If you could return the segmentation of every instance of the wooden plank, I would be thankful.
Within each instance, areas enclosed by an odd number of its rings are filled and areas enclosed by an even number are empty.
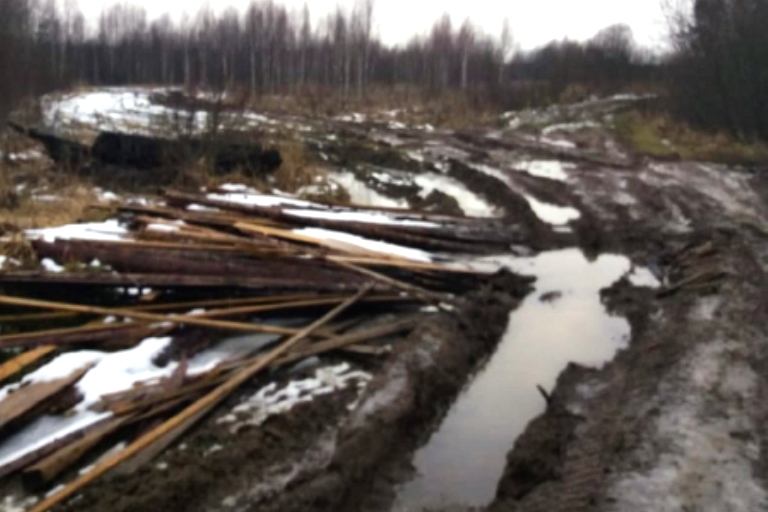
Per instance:
[[[9,394],[0,403],[0,431],[19,420],[49,399],[53,397],[82,378],[93,365],[89,365],[73,372],[69,376],[49,381],[32,383]]]
[[[19,373],[29,366],[33,364],[56,351],[58,347],[52,346],[42,346],[20,354],[0,366],[0,383]]]
[[[130,309],[141,311],[167,311],[180,309],[196,309],[213,307],[240,306],[277,303],[310,299],[324,297],[331,298],[339,295],[293,294],[291,295],[259,296],[255,297],[233,298],[204,300],[180,302],[130,306]],[[77,317],[80,313],[60,312],[54,313],[37,313],[0,316],[0,323],[8,323],[34,321],[48,320]]]
[[[169,331],[169,327],[153,326],[145,324],[131,324],[119,323],[117,324],[89,324],[77,327],[45,330],[11,335],[0,336],[0,349],[37,347],[46,345],[57,346],[80,343],[90,343],[103,342],[118,339],[122,340],[130,338],[143,338],[161,335]]]
[[[31,299],[1,295],[0,300],[1,304],[26,307],[57,310],[98,315],[123,317],[154,322],[169,322],[173,324],[202,326],[216,329],[247,332],[265,333],[285,335],[295,335],[301,331],[295,329],[269,325],[242,323],[201,318],[196,316],[182,315],[168,316],[128,309],[114,308],[114,309],[99,307]]]
[[[132,417],[123,417],[117,418],[113,417],[100,424],[76,441],[58,450],[25,470],[22,476],[24,487],[33,492],[39,491],[48,483],[73,464],[105,438],[118,430],[129,421]]]
[[[96,273],[52,274],[37,272],[0,272],[0,283],[9,284],[21,284],[59,286],[67,285],[84,286],[173,288],[226,288],[265,291],[276,291],[335,292],[359,289],[360,282],[351,283],[344,281],[309,281],[294,277],[287,278],[279,277],[245,277],[241,275],[223,275],[219,276],[199,275],[144,273]]]
[[[142,436],[120,453],[105,461],[89,473],[80,477],[60,491],[48,497],[33,507],[29,512],[44,512],[77,492],[127,459],[147,453],[155,454],[158,446],[164,448],[175,440],[231,393],[289,351],[296,344],[335,318],[368,292],[368,287],[364,287],[359,293],[289,339],[273,350],[270,355],[260,359],[252,365],[242,370],[200,400],[194,403],[156,429]]]

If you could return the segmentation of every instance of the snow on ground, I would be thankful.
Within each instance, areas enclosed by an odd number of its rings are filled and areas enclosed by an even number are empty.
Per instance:
[[[315,397],[330,394],[354,384],[362,389],[372,377],[369,373],[361,371],[352,371],[350,366],[346,362],[336,366],[327,367],[316,370],[314,377],[290,382],[284,388],[278,389],[277,383],[271,383],[232,409],[231,413],[223,416],[216,421],[220,424],[229,424],[234,432],[246,427],[258,427],[271,416],[287,412],[300,403],[311,402]]]
[[[627,276],[630,283],[634,286],[639,287],[658,288],[662,285],[659,280],[648,268],[640,267],[636,267]]]
[[[559,226],[567,224],[573,220],[578,220],[581,216],[579,211],[571,207],[563,207],[540,201],[529,195],[524,195],[526,199],[534,212],[541,221],[552,225]]]
[[[36,371],[25,376],[20,383],[12,384],[0,389],[0,400],[23,385],[53,380],[69,376],[75,371],[90,365],[94,365],[75,386],[82,399],[68,415],[43,415],[19,432],[0,443],[0,467],[48,444],[59,438],[92,425],[109,417],[112,413],[99,413],[89,409],[104,395],[130,389],[137,383],[169,377],[179,365],[175,362],[161,368],[154,364],[154,359],[164,351],[172,341],[170,337],[145,339],[136,347],[111,353],[107,352],[84,350],[61,354]],[[276,341],[278,336],[266,334],[256,334],[230,338],[196,355],[189,360],[187,373],[191,375],[211,370],[219,363],[247,355],[269,343]]]
[[[450,177],[433,173],[422,173],[414,176],[414,181],[421,189],[419,195],[423,198],[425,198],[434,191],[439,191],[456,199],[460,207],[465,215],[473,217],[498,217],[498,210],[480,197],[467,189],[466,186],[459,181]]]
[[[207,199],[218,201],[247,206],[270,207],[280,206],[285,207],[313,208],[324,209],[328,207],[320,204],[294,198],[247,191],[245,192],[213,193],[207,195]]]
[[[45,156],[42,152],[36,149],[30,149],[22,152],[10,153],[6,155],[2,152],[0,152],[0,160],[6,159],[12,162],[25,162],[44,158]]]
[[[347,114],[335,117],[336,120],[344,122],[363,123],[368,119],[364,114],[358,113],[350,113],[352,114]]]
[[[578,148],[576,144],[570,141],[562,139],[556,139],[548,137],[541,137],[539,140],[540,142],[550,146],[565,149],[573,149]]]
[[[354,174],[347,171],[334,173],[329,176],[329,180],[334,182],[341,186],[348,192],[352,204],[356,205],[378,207],[407,209],[409,205],[405,200],[389,198],[368,187],[365,183],[356,178]]]
[[[552,125],[545,128],[541,131],[542,135],[549,135],[556,132],[560,131],[571,132],[579,131],[584,129],[593,128],[600,128],[600,124],[594,121],[583,121],[585,122],[569,123],[564,123]]]
[[[192,131],[203,132],[209,128],[209,114],[203,110],[193,111],[178,110],[153,102],[152,95],[181,91],[173,88],[136,88],[108,87],[75,92],[59,96],[48,96],[43,99],[43,113],[45,124],[50,128],[65,129],[74,125],[89,127],[94,130],[116,131],[141,134],[162,134],[172,136],[187,132],[191,126]],[[232,114],[224,112],[219,115],[220,124],[229,129],[239,129],[275,123],[262,115],[252,112],[243,112]]]
[[[363,211],[331,211],[284,209],[283,213],[296,217],[314,219],[325,219],[334,221],[349,222],[354,222],[387,225],[395,225],[416,227],[433,228],[441,227],[435,223],[404,218],[400,218],[395,214],[388,214],[383,212]]]
[[[130,235],[127,229],[119,225],[119,222],[115,219],[103,222],[75,224],[49,228],[29,230],[25,232],[28,238],[33,239],[42,239],[47,242],[53,242],[57,239],[68,240],[116,241],[126,240]]]
[[[560,181],[565,181],[569,178],[565,170],[575,168],[575,165],[566,163],[556,160],[534,160],[530,161],[519,162],[514,165],[513,169],[526,172],[532,176]]]
[[[43,268],[48,272],[55,273],[60,273],[65,271],[64,267],[59,265],[53,260],[49,258],[44,258],[40,263]]]
[[[137,133],[147,133],[160,123],[172,123],[174,111],[161,105],[155,104],[149,99],[152,93],[164,91],[162,89],[106,88],[70,94],[56,99],[44,98],[44,120],[48,126],[56,127],[74,122],[103,130],[122,131]],[[206,124],[206,114],[198,111],[195,115],[192,125],[198,129],[204,129]],[[185,126],[188,120],[179,120],[180,126]]]
[[[430,262],[433,260],[428,253],[420,250],[380,241],[373,240],[343,232],[316,228],[303,228],[293,230],[293,232],[304,236],[308,236],[320,240],[331,240],[353,245],[366,250],[403,258],[415,261],[424,262]]]

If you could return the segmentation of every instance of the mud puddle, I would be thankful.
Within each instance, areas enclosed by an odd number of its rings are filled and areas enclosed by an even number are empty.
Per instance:
[[[510,317],[506,333],[496,352],[487,365],[468,386],[449,411],[441,426],[425,446],[418,450],[413,459],[416,476],[398,489],[393,512],[422,511],[425,507],[484,506],[492,501],[506,462],[506,454],[529,422],[545,410],[545,401],[536,386],[551,392],[558,376],[569,362],[598,367],[611,360],[618,350],[628,345],[631,325],[623,318],[609,315],[600,301],[600,291],[631,272],[631,262],[623,256],[603,255],[589,262],[578,248],[544,253],[531,258],[501,257],[483,260],[474,265],[505,266],[516,272],[536,276],[535,290]]]

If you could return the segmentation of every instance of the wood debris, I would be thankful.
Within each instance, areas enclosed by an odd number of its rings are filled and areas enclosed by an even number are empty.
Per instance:
[[[51,400],[65,390],[72,390],[74,401],[83,400],[76,391],[110,354],[134,354],[153,344],[165,347],[163,355],[147,363],[151,376],[122,387],[110,388],[85,404],[89,413],[99,418],[2,462],[0,478],[22,472],[24,485],[35,491],[49,487],[110,437],[138,429],[138,437],[126,450],[104,461],[31,509],[35,512],[47,510],[109,471],[128,472],[142,466],[199,422],[234,391],[268,370],[288,366],[313,357],[335,352],[336,357],[379,358],[390,354],[392,338],[409,334],[428,314],[451,309],[455,294],[483,286],[489,276],[450,263],[451,255],[494,251],[519,241],[519,231],[490,221],[375,208],[365,209],[262,196],[250,191],[241,195],[256,197],[253,202],[231,200],[227,188],[196,194],[167,191],[164,206],[125,204],[119,207],[121,225],[128,227],[125,236],[106,238],[39,236],[30,240],[39,260],[50,259],[68,271],[0,271],[0,319],[9,327],[0,337],[0,349],[26,350],[0,365],[0,381],[22,379],[20,388],[0,398],[0,439],[42,414],[61,415]],[[63,378],[43,380],[34,371],[86,349],[101,354],[95,361]],[[250,334],[254,345],[214,360],[214,365],[195,366],[196,357],[217,349],[225,338]]]

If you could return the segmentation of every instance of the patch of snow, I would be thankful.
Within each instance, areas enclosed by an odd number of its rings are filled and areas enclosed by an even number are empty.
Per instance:
[[[498,216],[498,210],[480,197],[467,189],[465,185],[456,179],[443,175],[432,173],[415,174],[414,180],[417,185],[422,188],[419,194],[423,199],[436,190],[455,198],[465,215],[475,217],[494,217]]]
[[[510,184],[510,177],[502,170],[497,168],[482,164],[472,164],[471,167],[487,175],[497,179],[502,182],[506,184]]]
[[[585,122],[571,123],[567,123],[552,125],[545,128],[541,131],[542,135],[549,135],[555,132],[561,131],[572,132],[579,131],[584,129],[593,128],[600,128],[600,124],[596,122],[592,121],[583,121]]]
[[[350,365],[345,363],[336,366],[326,367],[316,370],[314,377],[290,382],[284,387],[279,390],[276,383],[271,383],[232,409],[231,413],[225,415],[218,419],[216,423],[232,425],[231,430],[236,433],[243,428],[259,426],[271,416],[282,414],[289,411],[299,404],[310,402],[317,396],[330,394],[354,384],[359,388],[367,383],[373,377],[368,373],[361,371],[351,371]]]
[[[220,211],[219,209],[202,205],[196,204],[191,204],[187,206],[187,210],[189,211],[204,212],[216,212]]]
[[[110,191],[104,191],[98,187],[95,191],[97,194],[98,200],[104,202],[118,201],[120,199],[118,195]]]
[[[369,175],[379,182],[399,186],[413,186],[413,176],[393,171],[398,175],[388,172],[373,172]]]
[[[117,219],[113,219],[102,222],[65,225],[59,227],[29,230],[25,232],[26,236],[31,239],[42,239],[47,242],[53,242],[57,239],[68,240],[116,241],[124,240],[128,235],[128,230],[120,225]]]
[[[648,268],[635,266],[632,271],[632,272],[627,275],[628,279],[631,284],[636,287],[644,287],[656,289],[660,287],[661,283],[659,280]]]
[[[547,137],[543,137],[539,139],[541,143],[554,147],[565,149],[574,149],[578,146],[576,144],[570,141],[562,139],[555,139]]]
[[[211,200],[219,201],[248,206],[270,207],[279,206],[288,206],[304,208],[327,208],[323,205],[295,198],[247,192],[245,193],[208,194],[207,198]]]
[[[153,360],[168,347],[173,338],[146,338],[137,347],[115,352],[105,352],[84,350],[61,354],[39,369],[27,375],[18,383],[8,385],[0,390],[0,401],[10,393],[29,383],[49,381],[69,376],[78,369],[94,365],[77,384],[76,388],[82,399],[68,415],[44,415],[33,421],[22,430],[0,442],[0,467],[60,438],[93,425],[109,417],[112,413],[98,413],[88,409],[99,400],[102,395],[130,389],[138,382],[151,381],[170,376],[179,364],[171,363],[162,368],[155,365]],[[259,334],[227,339],[189,359],[188,374],[193,375],[212,369],[221,362],[246,355],[279,338],[274,335]]]
[[[8,160],[15,162],[18,161],[29,161],[43,158],[44,154],[40,151],[36,149],[32,149],[21,152],[8,154]],[[0,153],[0,159],[2,156]]]
[[[429,254],[421,250],[369,239],[344,232],[315,228],[294,229],[292,232],[321,240],[331,240],[353,245],[366,250],[399,257],[415,261],[424,262],[431,262],[432,259]]]
[[[413,150],[415,151],[410,151],[406,152],[407,156],[411,159],[418,162],[422,163],[426,160],[424,160],[424,155],[419,151],[417,151]]]
[[[565,181],[569,178],[565,170],[575,168],[575,165],[566,163],[556,160],[535,160],[524,162],[516,163],[514,169],[524,171],[532,176],[560,181]]]
[[[388,225],[396,225],[417,227],[432,228],[439,227],[439,224],[429,222],[398,218],[396,214],[392,215],[388,215],[382,212],[364,211],[336,211],[302,210],[286,209],[283,213],[297,217],[315,219],[325,219],[343,222],[355,222]]]
[[[352,204],[362,206],[366,206],[407,209],[409,205],[406,200],[391,198],[387,197],[372,189],[350,172],[338,172],[330,175],[329,180],[344,188],[348,192]]]
[[[567,224],[572,221],[579,219],[581,215],[579,211],[571,207],[563,207],[540,201],[529,195],[524,195],[526,199],[534,212],[541,221],[555,226]]]
[[[359,113],[352,113],[350,114],[342,115],[336,117],[336,120],[346,122],[362,123],[366,121],[366,115]]]
[[[36,497],[32,496],[25,498],[18,498],[12,495],[9,495],[4,497],[2,502],[0,502],[0,512],[24,512],[35,504],[40,500]]]
[[[40,262],[45,271],[53,273],[61,273],[65,271],[64,267],[59,265],[53,260],[49,258],[45,258]]]

